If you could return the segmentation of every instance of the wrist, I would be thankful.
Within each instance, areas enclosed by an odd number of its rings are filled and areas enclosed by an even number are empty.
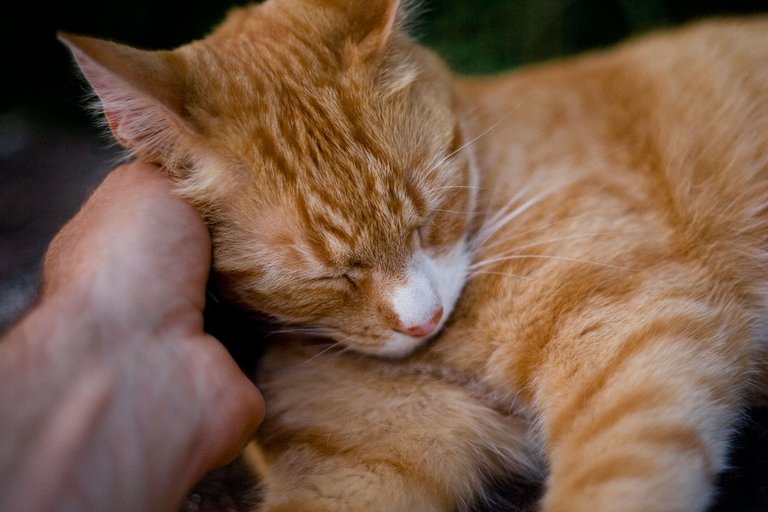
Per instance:
[[[91,436],[96,425],[92,420],[105,405],[114,388],[109,372],[92,363],[93,352],[87,343],[93,332],[86,315],[75,314],[79,307],[73,296],[71,301],[42,300],[0,341],[0,416],[14,421],[0,422],[0,510],[50,510],[66,485],[65,480],[71,473],[73,461]]]
[[[57,294],[47,295],[0,343],[0,417],[15,419],[0,426],[0,510],[48,510],[67,507],[84,510],[121,510],[129,504],[139,510],[171,510],[184,497],[172,495],[192,485],[205,469],[199,448],[204,445],[203,430],[204,413],[198,404],[189,403],[188,397],[165,386],[163,382],[184,379],[181,369],[169,364],[188,341],[167,337],[146,338],[135,332],[123,338],[124,326],[94,309],[88,294],[73,293],[66,296]]]
[[[70,331],[66,349],[68,359],[72,359],[72,351],[86,351],[82,356],[103,356],[103,350],[113,353],[128,349],[134,345],[141,345],[153,339],[179,339],[203,332],[202,305],[193,304],[182,295],[163,289],[165,283],[149,279],[139,279],[143,287],[131,282],[129,276],[140,271],[132,269],[118,269],[115,276],[89,275],[78,276],[50,290],[44,286],[39,303],[29,315],[33,317],[29,323],[36,329],[35,338],[57,345],[57,334],[64,326]]]

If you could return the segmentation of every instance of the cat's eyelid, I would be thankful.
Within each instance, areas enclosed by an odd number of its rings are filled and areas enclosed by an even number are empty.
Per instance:
[[[360,276],[360,270],[364,268],[363,266],[351,266],[345,271],[340,270],[336,271],[332,270],[328,272],[314,276],[309,278],[308,281],[315,282],[338,280],[346,279],[352,282],[356,281]]]
[[[371,269],[372,265],[362,260],[353,259],[343,266],[344,270],[342,274],[347,277],[351,280],[357,282],[367,270]]]
[[[362,278],[365,271],[370,268],[370,265],[360,262],[355,262],[347,267],[347,269],[342,275],[356,287],[358,286],[358,283]]]
[[[358,288],[358,283],[356,279],[351,275],[349,273],[345,273],[342,277],[349,283],[349,285],[356,289]]]
[[[321,275],[314,276],[307,279],[308,282],[319,282],[335,280],[342,279],[345,277],[345,274],[323,274]]]
[[[348,269],[356,270],[365,269],[370,267],[370,264],[358,259],[351,259],[347,265]]]
[[[307,283],[315,285],[329,285],[346,286],[357,290],[358,285],[354,278],[352,278],[349,274],[345,273],[343,274],[333,274],[318,276],[307,279]]]

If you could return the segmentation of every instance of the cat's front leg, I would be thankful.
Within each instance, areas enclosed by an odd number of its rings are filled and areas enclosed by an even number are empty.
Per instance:
[[[656,301],[655,315],[643,315],[624,304],[628,315],[618,321],[598,320],[589,328],[573,331],[570,338],[552,342],[542,363],[536,385],[544,436],[550,456],[551,470],[542,507],[544,512],[593,512],[704,511],[709,504],[714,491],[714,479],[726,464],[728,441],[737,422],[748,377],[751,339],[747,323],[739,314],[716,305],[676,298]]]
[[[273,462],[264,476],[263,487],[264,501],[257,510],[261,512],[344,512],[360,511],[383,512],[404,512],[408,511],[431,512],[449,511],[453,509],[446,497],[440,495],[432,482],[418,482],[414,480],[413,472],[399,468],[391,461],[351,460],[347,457],[315,453],[306,445],[289,449]]]
[[[462,386],[447,382],[428,374],[400,372],[398,363],[373,360],[351,354],[332,353],[319,355],[320,348],[280,345],[267,355],[260,372],[259,383],[268,404],[267,417],[260,431],[259,438],[267,468],[262,477],[264,502],[258,510],[267,512],[454,512],[477,496],[488,478],[513,471],[521,473],[533,471],[525,446],[527,425],[521,418],[502,414],[472,397]]]

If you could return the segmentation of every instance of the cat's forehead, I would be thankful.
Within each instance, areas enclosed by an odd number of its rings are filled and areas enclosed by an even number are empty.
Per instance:
[[[207,44],[197,49],[196,56],[199,73],[194,79],[194,98],[189,102],[196,120],[206,135],[229,145],[238,153],[249,151],[255,156],[275,160],[281,169],[289,173],[299,157],[322,167],[329,155],[356,160],[358,151],[363,150],[385,160],[393,153],[391,134],[403,112],[398,112],[376,91],[374,76],[350,78],[348,70],[319,49],[305,51],[298,45],[259,39],[230,38],[226,44]]]
[[[424,205],[422,196],[393,170],[381,164],[353,174],[332,176],[327,180],[307,180],[297,187],[296,198],[297,211],[305,228],[305,239],[309,241],[320,257],[337,265],[375,264],[390,263],[405,256],[408,235],[424,216]]]

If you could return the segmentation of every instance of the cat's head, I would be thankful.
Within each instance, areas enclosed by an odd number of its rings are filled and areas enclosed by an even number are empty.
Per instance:
[[[200,209],[210,227],[214,245],[214,270],[223,292],[230,299],[291,324],[312,326],[357,351],[391,357],[405,356],[440,329],[450,313],[463,286],[470,258],[466,242],[474,204],[474,168],[467,150],[447,72],[436,56],[414,44],[403,31],[403,8],[398,0],[273,0],[234,12],[209,37],[171,51],[145,51],[90,38],[62,36],[97,95],[114,137],[140,157],[164,165],[182,193]]]

